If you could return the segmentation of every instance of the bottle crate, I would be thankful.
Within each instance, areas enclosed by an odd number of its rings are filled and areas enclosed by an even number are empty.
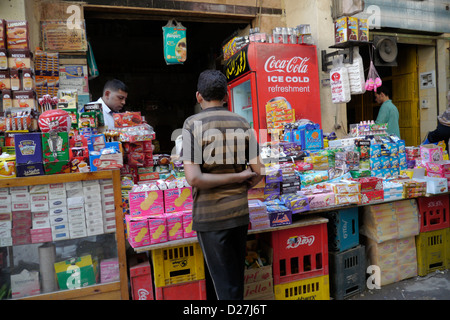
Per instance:
[[[438,230],[420,233],[416,238],[417,260],[417,272],[419,276],[424,276],[437,270],[444,270],[450,268],[450,228],[446,228]]]
[[[179,283],[205,279],[205,275],[203,254],[200,246],[197,242],[192,244],[177,246],[166,248],[156,249],[151,251],[154,271],[154,281],[155,287],[161,287]]]
[[[328,275],[328,251],[327,228],[327,223],[320,223],[311,225],[281,230],[272,231],[270,234],[270,241],[273,251],[273,273],[274,285],[319,276]]]
[[[337,300],[342,300],[350,296],[364,291],[366,282],[365,265],[365,248],[362,244],[358,246],[342,252],[329,252],[329,261],[330,271],[329,275],[330,281],[330,296]]]
[[[332,211],[321,214],[323,216],[329,219],[328,226],[328,243],[329,251],[341,252],[357,246],[359,243],[359,234],[358,211],[358,207],[351,208],[336,211]]]
[[[132,300],[154,300],[153,285],[152,281],[151,268],[149,261],[145,252],[140,254],[134,255],[129,258],[129,269],[131,292]]]
[[[449,195],[438,195],[440,196],[426,197],[422,197],[418,198],[419,215],[420,225],[420,232],[425,232],[437,230],[446,228],[450,227],[449,210],[450,205],[449,202]]]
[[[195,281],[175,284],[167,286],[159,287],[155,287],[155,300],[206,300],[206,280],[197,280]]]
[[[328,275],[323,276],[315,277],[279,284],[274,286],[274,290],[275,300],[330,300],[329,279]]]

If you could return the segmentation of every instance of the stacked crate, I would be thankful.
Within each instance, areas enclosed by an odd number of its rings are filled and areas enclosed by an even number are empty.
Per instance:
[[[382,286],[416,276],[417,274],[417,263],[415,243],[415,236],[419,234],[419,218],[418,207],[415,199],[408,199],[394,202],[375,205],[364,207],[363,219],[360,233],[365,236],[364,241],[368,266],[376,266],[380,268],[380,276],[378,285]]]
[[[424,276],[437,270],[442,270],[450,268],[450,230],[449,207],[449,195],[440,195],[431,197],[421,198],[418,199],[420,232],[416,238],[417,256],[417,266],[419,275]]]
[[[273,252],[273,277],[275,300],[329,300],[329,285],[328,252],[327,228],[326,219],[318,219],[314,224],[281,230],[272,231],[269,235]]]
[[[155,289],[155,300],[206,300],[206,287],[204,266],[203,253],[198,243],[190,244],[152,250],[153,274]]]
[[[365,287],[365,250],[364,246],[360,245],[359,238],[358,213],[358,208],[355,207],[326,213],[322,215],[328,219],[328,239],[330,276],[330,296],[337,300],[341,300],[357,293],[363,292]]]

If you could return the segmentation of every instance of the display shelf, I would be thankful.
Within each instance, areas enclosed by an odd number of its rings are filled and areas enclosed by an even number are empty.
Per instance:
[[[36,250],[38,246],[46,243],[55,245],[57,250],[63,248],[65,251],[66,246],[76,246],[77,258],[79,249],[84,255],[85,253],[84,248],[79,248],[77,244],[91,244],[97,251],[100,246],[106,252],[111,253],[112,257],[118,261],[119,275],[119,279],[116,281],[92,284],[88,286],[74,289],[62,290],[39,294],[18,298],[16,299],[39,300],[55,300],[78,299],[85,299],[94,300],[99,299],[106,300],[129,299],[127,270],[126,261],[126,252],[124,228],[122,202],[120,170],[110,170],[108,171],[103,171],[84,173],[76,173],[49,175],[31,177],[6,179],[0,180],[0,188],[63,183],[80,181],[99,180],[112,180],[113,186],[114,200],[115,222],[116,228],[114,232],[100,234],[79,238],[31,244],[15,245],[6,247],[11,256],[9,258],[10,266],[5,269],[16,267],[17,264],[13,263],[13,258],[12,254],[21,250]],[[110,246],[96,241],[108,241],[115,240]],[[60,261],[65,259],[57,257]]]
[[[272,232],[278,230],[300,227],[311,225],[319,224],[328,222],[328,219],[322,217],[314,216],[305,216],[300,218],[296,221],[292,223],[292,224],[262,229],[252,229],[248,230],[248,234],[255,234],[268,232]],[[144,252],[157,249],[166,248],[194,243],[198,242],[197,237],[188,238],[177,240],[169,241],[162,243],[145,246],[133,248],[136,253]]]

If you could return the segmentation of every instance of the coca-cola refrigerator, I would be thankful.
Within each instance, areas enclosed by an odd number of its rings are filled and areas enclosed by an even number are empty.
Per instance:
[[[321,116],[318,63],[315,45],[260,43],[251,42],[229,59],[226,63],[224,71],[228,81],[228,92],[229,96],[228,109],[246,118],[255,130],[261,142],[271,140],[270,136],[266,139],[262,135],[260,129],[268,129],[270,135],[272,129],[280,129],[284,123],[302,119],[306,119],[321,125]]]

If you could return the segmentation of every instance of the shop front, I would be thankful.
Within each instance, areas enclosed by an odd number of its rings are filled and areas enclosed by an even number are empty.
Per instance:
[[[247,193],[250,219],[245,263],[244,300],[341,300],[367,289],[367,275],[373,275],[376,287],[450,268],[450,247],[449,202],[450,160],[439,144],[420,145],[424,108],[419,109],[419,99],[430,92],[418,90],[417,76],[430,66],[416,67],[430,52],[426,42],[399,41],[397,66],[376,66],[381,79],[393,92],[393,101],[400,111],[400,138],[387,133],[386,123],[372,123],[378,113],[373,101],[373,89],[366,86],[369,38],[325,41],[317,35],[320,27],[305,19],[286,29],[296,11],[292,10],[284,21],[284,12],[294,2],[287,1],[285,6],[245,0],[239,5],[184,1],[156,2],[146,7],[130,7],[125,0],[107,6],[96,0],[83,2],[49,1],[15,4],[18,13],[0,6],[0,54],[4,51],[6,64],[0,60],[1,107],[2,151],[0,161],[0,299],[215,300],[215,295],[192,222],[193,190],[184,177],[184,169],[175,152],[175,138],[185,119],[199,111],[195,97],[197,77],[205,69],[222,69],[228,80],[228,109],[243,116],[258,133],[262,158],[266,165],[264,179]],[[113,115],[114,128],[105,127],[101,104],[91,103],[102,96],[104,84],[111,79],[121,79],[128,87],[126,108]],[[356,66],[356,58],[331,72],[325,68],[321,51],[325,47],[358,48],[363,64]],[[342,127],[340,104],[347,106],[348,133],[335,135],[329,133]],[[372,274],[368,266],[378,266],[382,274]],[[175,27],[166,29],[172,21]]]

